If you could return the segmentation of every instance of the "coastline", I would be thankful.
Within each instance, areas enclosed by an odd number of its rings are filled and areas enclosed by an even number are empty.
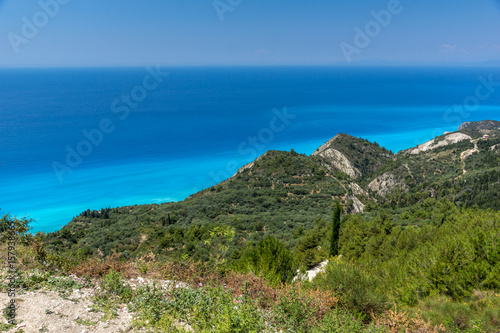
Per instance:
[[[100,166],[80,170],[62,186],[53,182],[53,175],[47,174],[31,175],[25,178],[21,177],[3,184],[7,199],[2,202],[7,207],[15,207],[17,202],[21,202],[22,195],[31,197],[32,209],[27,214],[37,222],[33,224],[33,234],[39,231],[50,232],[58,230],[69,222],[75,216],[88,209],[97,210],[107,207],[111,207],[182,201],[197,192],[214,185],[230,177],[242,166],[253,161],[232,152],[225,152],[215,156],[195,156],[183,159],[162,161],[155,160],[115,165]],[[385,142],[393,142],[394,146],[411,148],[434,138],[431,128],[401,133],[390,133],[362,136],[370,141],[379,143],[383,147]],[[257,152],[259,156],[271,149],[289,151],[293,148],[296,152],[310,155],[318,147],[330,138],[283,143]],[[48,194],[41,196],[37,192],[19,193],[19,188],[25,188],[30,186],[45,189]],[[18,207],[16,211],[2,211],[13,215],[24,216],[22,207]],[[416,143],[408,146],[409,141]],[[427,135],[425,139],[419,140]]]

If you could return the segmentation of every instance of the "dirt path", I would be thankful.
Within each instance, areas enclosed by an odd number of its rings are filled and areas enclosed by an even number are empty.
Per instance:
[[[117,309],[117,317],[106,321],[104,312],[92,312],[92,298],[94,289],[84,288],[78,290],[74,290],[71,295],[62,296],[57,291],[47,290],[39,290],[18,295],[16,302],[17,309],[16,314],[17,326],[6,332],[42,333],[46,332],[91,333],[147,332],[147,329],[132,329],[134,313],[129,312],[126,304]],[[134,290],[143,285],[151,285],[155,283],[164,290],[170,290],[174,288],[189,288],[186,283],[161,280],[144,279],[140,277],[127,281]],[[0,305],[5,306],[11,300],[6,293],[0,293]],[[185,323],[178,321],[175,325],[180,329],[191,332],[192,328]],[[8,323],[2,315],[0,323]]]
[[[92,290],[90,289],[75,290],[68,298],[62,298],[56,291],[42,291],[30,292],[20,295],[15,299],[18,307],[16,317],[19,324],[7,332],[18,332],[22,329],[25,333],[56,332],[81,333],[100,332],[98,333],[127,332],[132,332],[131,324],[132,314],[128,312],[126,307],[123,307],[118,310],[118,317],[114,319],[106,321],[101,321],[103,313],[91,312],[90,308],[91,304],[90,297]],[[2,293],[0,297],[1,304],[7,304],[10,300],[6,294]]]
[[[459,178],[466,174],[467,170],[465,168],[465,161],[467,157],[478,151],[478,148],[477,143],[478,139],[474,140],[469,141],[474,144],[474,148],[473,149],[469,149],[461,153],[460,157],[462,161],[463,169],[463,173]]]

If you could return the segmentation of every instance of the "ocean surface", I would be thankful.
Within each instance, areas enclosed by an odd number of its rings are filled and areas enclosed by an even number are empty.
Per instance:
[[[425,142],[446,131],[455,131],[462,122],[489,119],[500,120],[500,85],[492,86],[484,82],[490,80],[500,83],[500,68],[166,68],[138,68],[88,69],[0,69],[0,207],[3,213],[34,218],[33,231],[56,231],[84,210],[125,205],[179,201],[234,174],[238,168],[270,149],[289,150],[310,154],[323,143],[338,133],[345,133],[375,141],[395,152]]]

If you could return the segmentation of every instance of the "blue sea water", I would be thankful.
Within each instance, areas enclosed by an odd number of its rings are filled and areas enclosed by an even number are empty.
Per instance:
[[[22,216],[27,215],[36,220],[33,231],[55,231],[84,210],[125,205],[177,201],[231,176],[238,168],[270,149],[291,150],[308,154],[339,132],[367,138],[395,151],[415,146],[447,131],[454,131],[462,122],[500,118],[500,86],[480,88],[481,98],[476,98],[482,79],[500,82],[500,68],[252,68],[160,68],[169,75],[158,77],[161,82],[153,89],[155,81],[146,68],[80,69],[0,69],[0,206],[2,212]],[[133,93],[138,101],[126,100]],[[153,90],[143,90],[144,83]]]

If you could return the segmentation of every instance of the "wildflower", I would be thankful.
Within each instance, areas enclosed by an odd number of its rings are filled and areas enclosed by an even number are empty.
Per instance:
[[[199,283],[199,286],[202,287],[204,285],[201,283]]]

